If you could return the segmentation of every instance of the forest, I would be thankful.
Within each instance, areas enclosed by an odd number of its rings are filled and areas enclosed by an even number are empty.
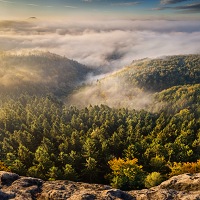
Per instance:
[[[185,173],[193,173],[200,172],[200,55],[186,55],[182,56],[173,56],[161,59],[146,59],[135,61],[129,66],[100,80],[93,84],[84,85],[70,84],[70,91],[63,93],[63,86],[59,92],[59,87],[48,87],[46,92],[42,95],[42,90],[34,92],[26,91],[22,83],[22,91],[19,84],[17,93],[2,92],[0,98],[0,166],[1,170],[8,170],[24,176],[31,176],[49,180],[63,179],[93,183],[110,184],[114,187],[125,190],[147,188],[157,185],[164,180],[174,175]],[[136,91],[131,89],[137,86],[142,93],[149,92],[152,100],[142,108],[131,108],[127,106],[116,106],[115,101],[108,105],[91,103],[83,106],[70,105],[67,101],[73,94],[92,87],[98,88],[98,92],[94,91],[96,97],[101,98],[104,83],[114,79],[119,80],[125,89],[130,88],[128,95],[123,98],[129,102],[134,101]],[[108,91],[104,91],[104,99],[112,98]],[[20,64],[25,61],[18,57]],[[91,71],[84,66],[82,70]],[[59,98],[64,94],[67,98]],[[8,73],[4,68],[4,74]],[[31,90],[31,86],[26,88]]]

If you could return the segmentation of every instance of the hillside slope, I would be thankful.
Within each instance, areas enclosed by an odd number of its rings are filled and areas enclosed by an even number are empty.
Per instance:
[[[70,60],[64,57],[59,56],[48,52],[33,51],[26,53],[18,54],[2,52],[0,54],[0,94],[16,94],[18,95],[25,92],[34,95],[52,93],[58,96],[66,95],[70,92],[79,84],[84,80],[87,74],[90,70],[86,68],[86,66],[82,65],[75,61]]]
[[[175,86],[170,88],[154,94],[153,96],[154,100],[152,105],[149,106],[150,110],[160,112],[158,111],[163,111],[169,113],[167,114],[172,114],[177,113],[184,109],[188,109],[195,114],[196,113],[200,114],[199,108],[200,108],[199,104],[200,100],[200,84],[192,84],[190,85],[183,85]]]
[[[103,78],[92,84],[82,87],[71,96],[70,103],[80,106],[85,106],[99,104],[105,104],[111,107],[122,107],[133,108],[138,110],[143,109],[148,109],[153,106],[154,107],[159,95],[159,101],[163,103],[161,98],[166,93],[170,94],[171,87],[173,94],[176,90],[180,91],[178,87],[184,86],[184,88],[191,87],[196,84],[200,84],[200,55],[183,55],[181,56],[169,56],[164,58],[154,59],[144,59],[135,61],[129,66],[122,69]],[[192,89],[197,91],[194,93],[198,94],[198,85]],[[159,108],[162,107],[159,103]],[[159,92],[163,92],[160,95]],[[186,97],[184,101],[187,101]],[[163,91],[169,89],[165,92]]]
[[[155,59],[145,59],[137,61],[133,61],[133,63],[122,71],[117,74],[120,77],[124,78],[128,84],[135,85],[144,90],[149,91],[158,92],[171,87],[180,85],[200,83],[200,55],[180,55],[178,56],[168,56],[163,58]]]

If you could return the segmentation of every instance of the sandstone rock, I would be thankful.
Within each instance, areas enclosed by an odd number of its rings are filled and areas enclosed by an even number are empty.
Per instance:
[[[11,199],[18,200],[66,200],[64,199],[73,200],[200,200],[200,173],[192,175],[190,174],[185,174],[173,177],[157,186],[150,189],[137,190],[133,191],[125,192],[118,189],[114,189],[109,186],[102,185],[98,184],[90,184],[78,182],[66,181],[44,181],[40,179],[28,177],[21,177],[15,173],[5,172],[0,171],[0,176],[1,183],[0,196],[0,200],[7,200]]]
[[[175,176],[164,182],[160,184],[160,188],[171,189],[177,190],[180,191],[200,191],[200,178],[199,176],[200,174],[193,174],[195,175],[189,174],[185,174],[181,175]]]
[[[0,192],[0,199],[2,200],[12,199],[17,196],[15,194],[14,192],[12,193],[8,193],[10,192],[5,193],[1,191]]]
[[[8,185],[13,184],[11,183],[19,178],[19,174],[18,176],[17,174],[8,172],[0,171],[0,181],[1,185]]]
[[[199,200],[200,198],[200,173],[192,175],[193,174],[184,174],[176,176],[173,177],[166,181],[165,181],[158,186],[152,188],[148,190],[147,189],[138,191],[132,191],[128,193],[132,195],[133,196],[135,196],[137,200],[155,200],[183,200]]]
[[[131,195],[128,194],[120,190],[116,189],[111,189],[109,190],[104,192],[104,195],[101,196],[104,196],[105,199],[118,199],[131,200],[135,200],[136,198],[131,196]]]

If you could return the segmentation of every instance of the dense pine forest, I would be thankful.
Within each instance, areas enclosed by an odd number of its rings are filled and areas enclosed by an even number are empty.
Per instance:
[[[13,56],[10,62],[5,55],[1,57],[1,74],[0,82],[2,88],[0,102],[0,151],[1,169],[11,171],[23,175],[37,177],[47,180],[63,179],[94,183],[111,184],[112,186],[126,190],[132,189],[149,188],[174,175],[187,172],[191,173],[200,172],[200,55],[173,56],[156,59],[146,59],[135,61],[129,66],[98,81],[93,84],[81,84],[91,69],[68,59],[49,54],[44,56],[36,55],[36,63],[33,55],[19,56]],[[12,85],[4,83],[7,75],[12,82],[13,78],[10,74],[11,67],[21,74],[17,87],[17,92],[11,91]],[[82,92],[91,90],[93,88],[87,100],[85,94],[81,100]],[[143,101],[145,96],[149,100],[139,106],[138,102]],[[57,63],[54,70],[47,67],[51,65]],[[52,82],[48,81],[53,73],[55,76]],[[65,62],[71,63],[71,68],[65,66]],[[33,77],[33,71],[35,78],[31,77],[27,81],[27,74]],[[71,69],[73,76],[68,83],[68,76],[72,76]],[[58,59],[62,59],[62,64],[58,64]],[[113,86],[106,88],[111,81]],[[78,105],[76,106],[77,97],[79,97]],[[62,66],[59,72],[57,66]],[[28,68],[29,60],[32,64]],[[27,73],[23,73],[25,68]],[[42,92],[45,87],[45,93]],[[22,79],[22,71],[24,76]]]

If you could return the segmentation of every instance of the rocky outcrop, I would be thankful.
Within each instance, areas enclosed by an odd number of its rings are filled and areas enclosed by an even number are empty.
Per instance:
[[[44,181],[40,179],[28,177],[21,177],[15,173],[5,172],[0,172],[0,181],[1,185],[0,196],[0,200],[7,200],[11,199],[20,200],[66,200],[64,199],[73,200],[187,200],[196,200],[200,199],[200,173],[194,175],[186,174],[175,176],[156,187],[149,189],[134,191],[125,192],[117,189],[114,189],[109,186],[102,185],[96,184],[89,184],[77,182],[65,181]]]
[[[175,176],[157,186],[147,190],[147,189],[142,190],[138,191],[132,191],[128,193],[132,195],[133,196],[138,200],[166,200],[200,200],[200,173],[192,175],[193,174],[186,174]]]

